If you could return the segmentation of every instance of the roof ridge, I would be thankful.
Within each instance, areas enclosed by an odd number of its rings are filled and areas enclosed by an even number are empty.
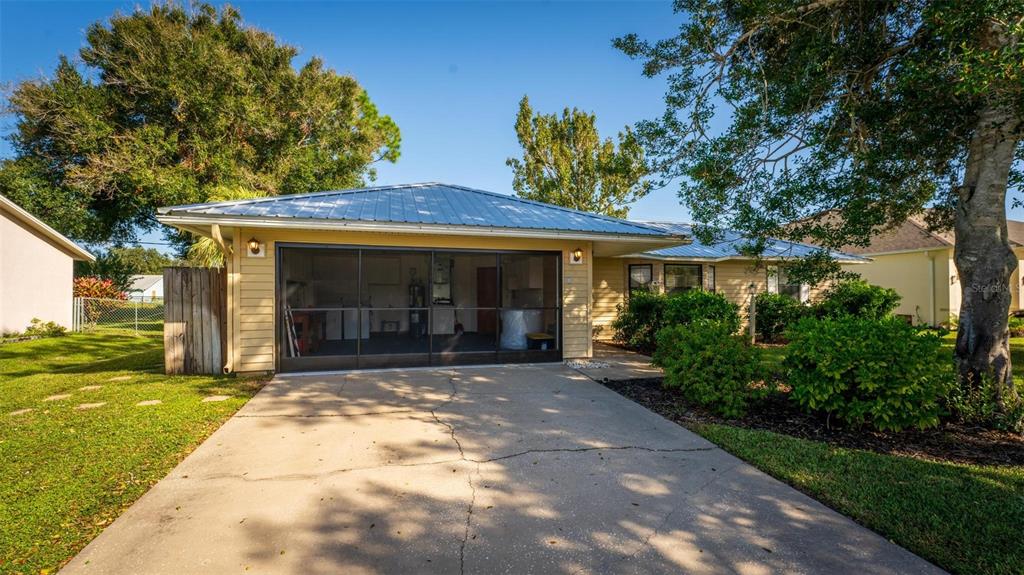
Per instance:
[[[554,209],[613,222],[626,223],[644,229],[660,231],[664,232],[665,230],[658,230],[639,222],[623,218],[618,218],[602,214],[593,213],[548,203],[531,200],[514,195],[498,194],[500,193],[454,184],[449,184],[437,182],[433,184],[449,187],[482,194],[505,199],[510,199],[522,203]]]
[[[335,195],[343,195],[397,189],[416,188],[442,184],[435,182],[418,182],[420,183],[396,184],[358,188],[330,190],[297,194],[279,194],[265,197],[200,203],[169,206],[158,208],[158,213],[167,213],[172,210],[193,209],[216,206],[240,205],[250,203],[264,203],[284,200],[301,199],[315,197]]]
[[[824,251],[832,255],[840,255],[846,257],[861,257],[854,254],[847,253],[841,250],[827,249],[822,246],[810,243],[769,236],[771,241],[787,244],[786,251],[792,251],[795,245],[796,246]],[[649,224],[676,225],[683,225],[691,228],[696,225],[691,222],[648,221]],[[721,241],[710,243],[712,244],[702,244],[712,248],[716,248],[736,241],[723,238]],[[739,239],[747,239],[748,236],[736,230],[729,228],[715,228],[719,230],[728,233],[738,234]]]
[[[930,230],[927,225],[927,222],[923,221],[919,221],[919,217],[916,213],[907,217],[906,221],[917,228],[925,234],[947,246],[953,246],[956,244],[947,240],[938,234]]]

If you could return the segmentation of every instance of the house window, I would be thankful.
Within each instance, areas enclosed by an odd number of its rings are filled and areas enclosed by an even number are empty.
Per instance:
[[[698,264],[665,264],[664,268],[665,278],[665,287],[668,294],[702,288],[702,266]]]
[[[704,289],[709,292],[716,293],[716,269],[714,265],[707,265],[704,269],[704,280],[705,284]]]
[[[809,286],[790,279],[784,267],[770,267],[768,270],[768,292],[783,294],[800,302],[806,302],[809,296]]]
[[[629,271],[629,294],[631,295],[637,291],[651,291],[653,284],[653,266],[650,264],[631,264],[628,269]]]

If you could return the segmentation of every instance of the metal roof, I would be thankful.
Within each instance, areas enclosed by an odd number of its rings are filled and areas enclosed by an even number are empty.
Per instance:
[[[140,275],[132,277],[132,282],[127,291],[131,292],[146,291],[163,280],[163,276],[155,274],[149,274],[145,275]]]
[[[161,208],[160,213],[165,216],[199,217],[213,221],[220,219],[251,219],[265,221],[311,220],[325,222],[344,222],[502,228],[524,230],[547,230],[616,235],[640,236],[671,240],[675,233],[664,228],[527,200],[521,198],[458,186],[436,183],[377,187],[269,197],[265,198]]]
[[[723,260],[747,256],[741,250],[750,240],[738,232],[731,230],[721,230],[718,241],[710,244],[703,243],[693,235],[693,228],[692,224],[665,222],[647,222],[647,225],[660,228],[671,233],[682,234],[693,238],[692,243],[688,244],[645,252],[644,256],[660,258],[697,259]],[[771,259],[782,259],[806,257],[820,250],[822,248],[808,244],[770,238],[762,256]],[[837,251],[829,252],[835,260],[857,262],[870,260],[859,256]]]

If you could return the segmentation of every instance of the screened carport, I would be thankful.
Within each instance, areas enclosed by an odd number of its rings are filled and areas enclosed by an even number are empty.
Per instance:
[[[561,254],[557,252],[488,251],[366,247],[337,245],[277,244],[278,329],[277,344],[280,371],[311,371],[340,369],[554,361],[561,360]]]

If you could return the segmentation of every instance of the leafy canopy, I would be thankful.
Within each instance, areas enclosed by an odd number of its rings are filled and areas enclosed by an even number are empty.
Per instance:
[[[22,82],[13,88],[7,104],[17,123],[11,140],[17,155],[0,166],[0,191],[68,236],[87,241],[131,241],[137,230],[154,228],[153,212],[159,206],[205,201],[216,185],[239,185],[277,195],[359,185],[374,177],[373,162],[397,161],[401,134],[390,117],[382,115],[356,80],[325,68],[321,59],[313,58],[297,69],[292,66],[298,49],[278,42],[271,34],[244,25],[237,9],[198,4],[188,9],[171,1],[90,25],[80,54],[81,66],[62,56],[52,77]]]
[[[642,147],[630,127],[618,134],[618,147],[609,137],[601,141],[595,125],[596,117],[576,109],[564,109],[562,115],[534,113],[526,96],[521,100],[515,127],[518,139],[523,149],[523,159],[509,158],[505,163],[513,169],[513,187],[519,197],[604,215],[624,217],[628,214],[628,205],[647,194],[653,185],[644,178],[648,174]]]
[[[698,222],[714,227],[737,229],[754,238],[773,236],[811,240],[827,248],[867,244],[872,232],[900,222],[926,205],[950,208],[956,200],[955,188],[983,105],[1006,107],[1019,119],[1024,115],[1024,4],[1017,0],[807,0],[799,2],[768,0],[676,0],[674,9],[684,17],[678,35],[651,43],[632,34],[616,39],[613,45],[643,62],[645,76],[667,76],[666,111],[661,118],[639,123],[637,132],[662,180],[680,182],[679,194]],[[1009,185],[1020,185],[1022,150],[1018,146]],[[949,210],[933,210],[936,225],[948,224]],[[824,210],[838,210],[840,218],[808,218]],[[821,258],[810,262],[823,269],[826,262]],[[710,226],[697,230],[711,236]]]

